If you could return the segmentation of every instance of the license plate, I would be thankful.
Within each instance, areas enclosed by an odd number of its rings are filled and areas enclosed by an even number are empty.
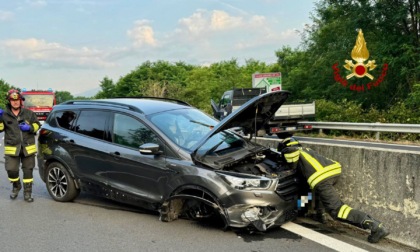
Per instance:
[[[286,129],[284,130],[288,131],[292,130],[296,130],[296,127],[286,127]]]

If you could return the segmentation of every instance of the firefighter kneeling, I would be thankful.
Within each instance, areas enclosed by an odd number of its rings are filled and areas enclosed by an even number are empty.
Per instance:
[[[278,146],[278,151],[280,151],[288,164],[293,168],[298,168],[307,181],[310,187],[315,193],[326,210],[334,219],[349,223],[355,226],[365,229],[370,229],[371,233],[368,237],[368,242],[375,243],[389,234],[388,229],[380,222],[374,219],[369,215],[359,210],[354,209],[342,202],[337,192],[333,186],[341,172],[341,164],[316,153],[313,149],[302,147],[297,140],[292,137],[283,140]]]
[[[22,107],[24,99],[18,90],[13,89],[8,92],[6,98],[8,102],[4,111],[0,108],[0,132],[4,132],[5,160],[5,167],[7,171],[9,180],[13,184],[10,196],[11,199],[16,199],[22,187],[19,172],[19,166],[22,165],[24,194],[24,200],[28,202],[33,202],[32,193],[33,173],[33,169],[35,165],[35,154],[38,152],[35,144],[35,136],[41,125],[33,111],[26,109]]]

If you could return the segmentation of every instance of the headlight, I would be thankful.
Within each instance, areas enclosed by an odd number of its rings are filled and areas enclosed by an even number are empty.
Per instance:
[[[242,176],[241,175],[235,176],[219,173],[218,173],[229,185],[236,189],[244,190],[245,189],[264,189],[268,188],[271,184],[272,180],[264,177],[260,177]]]

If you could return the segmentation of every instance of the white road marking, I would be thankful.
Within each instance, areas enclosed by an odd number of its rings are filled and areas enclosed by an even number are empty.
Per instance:
[[[282,228],[289,231],[301,236],[318,243],[322,245],[338,251],[355,252],[367,252],[367,250],[362,249],[352,245],[330,237],[317,232],[299,225],[292,222],[289,222],[280,226]]]

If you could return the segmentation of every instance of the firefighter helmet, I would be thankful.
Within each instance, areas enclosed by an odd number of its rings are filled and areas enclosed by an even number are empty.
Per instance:
[[[24,99],[21,94],[19,90],[13,89],[12,89],[7,92],[7,100],[24,100]]]
[[[25,99],[21,94],[19,90],[13,89],[12,89],[8,91],[7,94],[6,98],[10,105],[10,101],[13,100],[19,100],[20,102],[20,106],[23,106],[23,102]]]

